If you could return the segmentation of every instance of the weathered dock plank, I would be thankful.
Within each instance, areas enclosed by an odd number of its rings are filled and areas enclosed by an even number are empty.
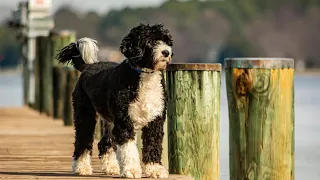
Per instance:
[[[55,120],[45,115],[41,115],[37,112],[27,108],[0,108],[0,179],[83,179],[120,179],[116,176],[112,177],[104,175],[100,170],[100,164],[98,158],[97,141],[94,142],[93,157],[92,162],[94,171],[92,176],[76,176],[71,173],[71,158],[73,150],[73,144],[74,138],[73,136],[74,130],[72,126],[63,126],[63,120]],[[170,175],[169,180],[182,180],[193,179],[189,177],[178,175]]]

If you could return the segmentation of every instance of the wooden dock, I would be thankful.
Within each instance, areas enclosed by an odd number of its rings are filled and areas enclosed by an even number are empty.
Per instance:
[[[77,176],[72,174],[71,170],[74,136],[74,130],[72,126],[63,126],[63,120],[55,120],[45,115],[41,115],[36,111],[26,108],[0,108],[0,179],[83,179],[119,179],[119,177],[112,177],[104,175],[100,170],[100,164],[98,159],[97,144],[95,140],[94,145],[93,158],[92,162],[94,171],[92,176]],[[169,179],[172,180],[177,179],[188,180],[193,178],[179,175],[170,175]]]

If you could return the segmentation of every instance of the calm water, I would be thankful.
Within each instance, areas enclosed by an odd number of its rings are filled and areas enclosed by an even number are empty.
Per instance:
[[[295,129],[296,147],[295,152],[296,153],[295,160],[295,175],[297,180],[320,180],[320,102],[320,76],[295,76],[295,121],[296,119]],[[0,106],[22,106],[22,79],[20,74],[11,74],[1,75],[0,73]],[[221,148],[220,153],[221,157],[220,162],[221,176],[221,180],[229,180],[228,171],[229,162],[228,157],[228,114],[224,75],[222,76],[221,106]]]

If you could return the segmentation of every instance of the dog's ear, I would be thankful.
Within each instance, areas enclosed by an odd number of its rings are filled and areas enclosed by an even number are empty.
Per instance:
[[[121,53],[127,58],[129,59],[132,58],[138,58],[143,56],[143,51],[141,46],[137,42],[132,39],[129,39],[127,38],[122,41],[120,48]]]
[[[163,26],[165,25],[158,23],[160,24],[156,24],[151,27],[152,31],[152,33],[156,34],[158,38],[159,39],[160,39],[170,46],[174,45],[173,44],[173,40],[171,35],[168,29]]]
[[[137,52],[136,43],[134,43],[132,38],[128,37],[127,37],[123,39],[120,46],[120,51],[125,57],[129,59],[130,58],[134,57],[138,54]]]
[[[127,36],[125,36],[121,43],[120,48],[121,53],[127,58],[129,59],[131,58],[142,57],[143,55],[143,47],[145,44],[144,39],[145,41],[145,36],[149,33],[150,27],[151,26],[147,25],[141,23],[136,27],[132,28]]]

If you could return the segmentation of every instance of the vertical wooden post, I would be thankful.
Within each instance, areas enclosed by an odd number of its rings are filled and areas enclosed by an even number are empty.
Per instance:
[[[226,86],[228,102],[230,131],[229,129],[230,167],[230,180],[246,179],[249,180],[263,179],[294,180],[294,63],[293,59],[269,58],[231,58],[225,60]]]
[[[67,78],[66,91],[64,107],[64,125],[68,126],[73,125],[73,118],[72,99],[72,93],[74,89],[76,82],[78,78],[77,77],[76,71],[73,66],[69,65],[67,65],[68,67]],[[67,45],[72,42],[75,42],[75,32],[71,31],[61,31],[60,34],[62,38],[62,47],[66,46]]]
[[[53,96],[53,117],[56,119],[63,119],[69,115],[65,115],[66,111],[65,108],[67,108],[71,109],[71,107],[65,107],[66,102],[65,101],[67,93],[66,90],[68,83],[67,78],[67,74],[68,68],[64,67],[60,64],[58,62],[55,58],[56,55],[58,51],[59,50],[70,43],[75,41],[76,40],[76,36],[75,32],[71,31],[60,31],[56,32],[51,32],[50,38],[51,37],[52,50],[53,76],[53,89],[54,87]],[[71,122],[66,122],[69,123]]]
[[[56,55],[58,50],[62,48],[60,44],[61,44],[61,39],[58,33],[56,32],[51,32],[50,36],[52,45],[52,50],[53,58],[52,56],[53,64],[53,89],[54,87],[53,96],[53,117],[56,119],[63,118],[62,108],[63,103],[61,102],[63,99],[64,93],[64,89],[66,81],[65,79],[66,77],[65,72],[61,66],[55,58]]]
[[[95,130],[95,136],[94,134],[95,139],[99,141],[102,137],[103,135],[103,129],[104,131],[103,124],[103,120],[101,116],[99,114],[98,117],[95,119],[97,120]]]
[[[162,146],[163,147],[162,158],[161,163],[162,161],[163,166],[167,169],[169,169],[169,154],[168,149],[169,151],[168,146],[168,116],[166,116],[166,120],[164,124],[164,134]],[[165,71],[164,74],[165,82],[167,82],[166,76],[167,78],[167,74]],[[168,92],[167,86],[166,84],[166,89]]]
[[[24,106],[26,106],[30,107],[31,105],[29,103],[29,78],[30,74],[29,76],[28,64],[28,60],[25,56],[21,57],[23,58],[23,71],[22,75],[23,81],[23,92]]]
[[[63,119],[64,117],[64,102],[67,83],[67,73],[66,68],[59,66],[54,68],[55,70],[55,80],[58,80],[53,84],[57,87],[54,88],[56,89],[55,93],[56,93],[54,101],[55,111],[56,114],[53,116],[58,119]]]
[[[40,55],[39,55],[42,50],[42,48],[39,42],[40,42],[40,37],[37,37],[36,40],[36,46],[34,64],[34,78],[35,84],[34,82],[35,87],[34,87],[35,92],[34,103],[32,106],[34,109],[40,112],[41,112],[41,91],[40,80],[42,67],[41,66]]]
[[[58,120],[60,112],[59,107],[60,109],[59,103],[60,105],[59,100],[62,95],[61,94],[62,88],[60,88],[62,76],[64,76],[64,74],[62,74],[62,68],[60,67],[53,67],[53,100],[53,118]]]
[[[52,50],[53,46],[52,45],[52,41],[50,37],[46,37],[45,40],[45,44],[46,46],[44,60],[45,58],[44,73],[45,79],[46,79],[44,83],[45,95],[44,93],[45,99],[44,108],[47,115],[53,117],[53,107],[54,109],[53,100],[53,96],[54,92],[53,85],[53,54]]]
[[[219,161],[220,129],[220,106],[221,64],[172,64],[167,69],[167,77],[166,77],[168,92],[168,129],[169,167],[170,173],[175,173],[187,175],[191,175],[195,180],[205,180],[209,179],[214,180],[219,180]]]
[[[52,55],[50,38],[46,37],[38,37],[37,40],[37,57],[36,59],[39,64],[38,70],[39,72],[38,77],[36,77],[36,81],[38,78],[40,89],[39,87],[40,92],[39,95],[40,95],[39,99],[40,105],[40,112],[44,113],[50,116],[52,116],[53,112],[53,79],[52,74],[53,76],[52,67]]]
[[[63,119],[64,121],[64,125],[68,126],[73,124],[73,117],[72,100],[72,93],[74,89],[77,79],[75,69],[73,68],[69,68],[68,66],[67,73],[67,80],[65,93],[64,106],[64,115]]]
[[[60,65],[56,59],[54,58],[59,50],[71,43],[76,41],[76,33],[73,31],[64,30],[60,31],[56,31],[58,32],[52,31],[50,35],[52,42],[53,67],[55,67],[60,66]]]
[[[52,43],[52,50],[53,58],[52,56],[53,64],[53,68],[60,66],[59,62],[55,59],[56,54],[57,56],[58,49],[59,51],[62,47],[63,49],[62,43],[62,39],[60,35],[59,36],[59,32],[54,32],[53,30],[50,34],[50,36]]]

